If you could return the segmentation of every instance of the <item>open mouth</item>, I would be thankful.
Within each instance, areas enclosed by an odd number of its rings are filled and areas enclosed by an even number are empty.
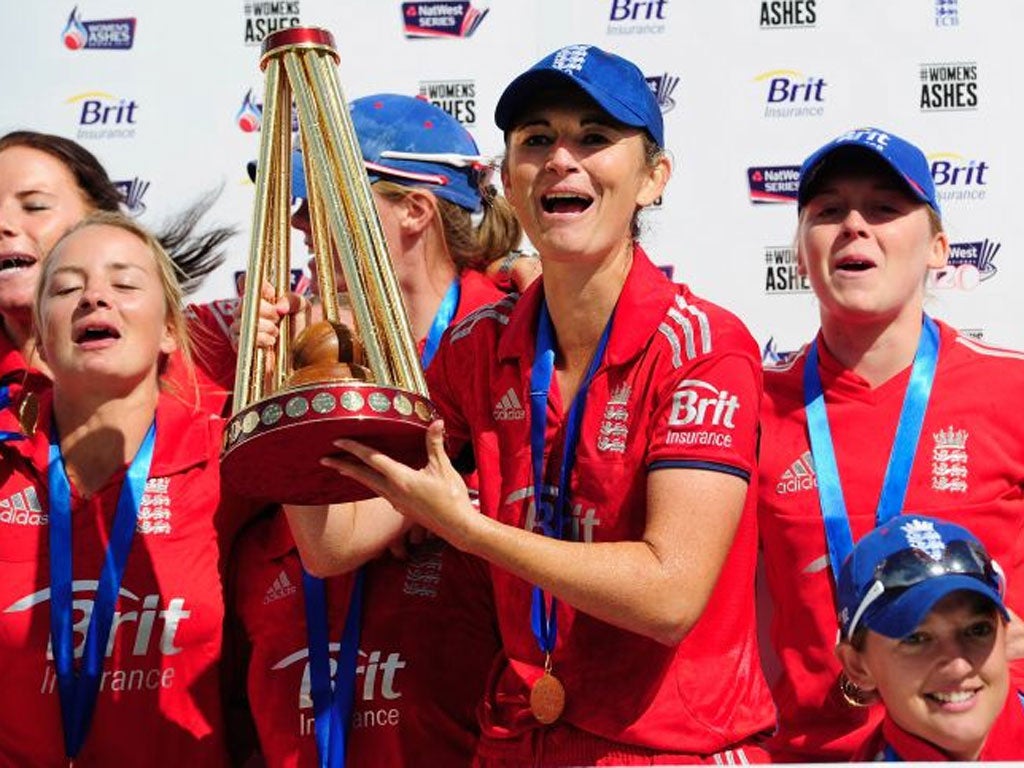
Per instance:
[[[0,257],[0,272],[16,269],[30,267],[36,263],[37,259],[21,254],[7,254]]]
[[[572,193],[552,193],[543,196],[541,200],[542,207],[545,212],[551,214],[572,214],[581,213],[591,206],[592,198]]]
[[[95,324],[86,326],[77,331],[74,337],[75,344],[86,344],[93,342],[108,340],[115,340],[120,338],[120,334],[117,330],[110,326],[101,324]]]
[[[852,257],[842,259],[836,266],[837,270],[849,272],[861,272],[866,271],[875,267],[874,262],[866,259]]]

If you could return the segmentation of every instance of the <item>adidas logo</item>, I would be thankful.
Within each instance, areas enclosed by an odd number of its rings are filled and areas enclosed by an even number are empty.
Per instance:
[[[4,523],[28,526],[42,526],[48,524],[48,515],[43,513],[35,488],[30,485],[22,491],[15,493],[7,498],[0,501],[0,523]]]
[[[524,420],[526,413],[514,389],[510,387],[505,394],[494,407],[493,414],[493,418],[497,421],[503,421]]]
[[[811,451],[807,451],[795,460],[781,476],[776,488],[776,492],[781,495],[816,489],[817,483]]]
[[[262,603],[266,605],[284,598],[294,595],[297,590],[292,583],[283,569],[267,589]]]

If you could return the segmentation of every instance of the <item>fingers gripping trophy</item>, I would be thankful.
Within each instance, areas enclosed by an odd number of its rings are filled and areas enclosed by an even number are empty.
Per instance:
[[[257,168],[253,229],[241,322],[233,413],[226,432],[221,470],[230,484],[250,497],[298,505],[350,501],[373,496],[369,489],[320,465],[320,457],[335,451],[333,441],[344,436],[372,445],[401,461],[421,467],[426,461],[424,431],[438,415],[426,395],[425,382],[337,72],[339,58],[330,32],[316,28],[294,28],[270,34],[264,41],[260,67],[265,71],[264,125]],[[291,138],[293,102],[297,113],[317,269],[317,288],[325,320],[307,328],[292,342],[286,317],[267,374],[267,351],[256,346],[260,284],[270,282],[279,296],[287,292],[290,269]],[[341,325],[333,264],[337,253],[350,297],[356,328]]]

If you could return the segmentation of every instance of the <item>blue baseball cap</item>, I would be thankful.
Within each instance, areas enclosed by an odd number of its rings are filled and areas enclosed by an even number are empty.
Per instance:
[[[870,532],[859,541],[841,568],[838,585],[839,623],[842,637],[848,640],[859,627],[865,627],[888,637],[899,639],[911,634],[924,620],[937,602],[954,591],[967,591],[981,595],[991,601],[1009,622],[1009,616],[1002,597],[1005,580],[1001,568],[990,557],[981,542],[966,528],[944,520],[914,515],[897,516]]]
[[[394,94],[374,94],[350,102],[350,113],[370,182],[386,179],[407,185],[427,187],[436,195],[473,213],[482,207],[482,187],[486,185],[491,169],[488,159],[481,156],[475,141],[464,126],[446,112],[423,99]],[[301,149],[297,148],[292,152],[292,197],[304,199],[308,196]],[[256,163],[251,161],[248,166],[250,178],[255,178]]]
[[[662,115],[655,96],[638,67],[630,61],[592,45],[570,45],[557,50],[514,79],[502,93],[495,110],[495,123],[505,132],[531,103],[544,86],[570,83],[583,91],[611,116],[626,125],[645,129],[658,146],[664,147],[664,132]]]
[[[356,133],[371,182],[386,179],[407,185],[428,187],[434,194],[472,212],[480,210],[482,199],[481,187],[485,185],[490,172],[489,161],[480,155],[476,142],[463,125],[445,111],[424,99],[394,94],[375,94],[351,101],[350,111]]]
[[[813,183],[827,167],[829,160],[834,158],[836,153],[851,151],[868,151],[880,158],[900,178],[904,181],[912,194],[933,209],[937,214],[941,214],[930,166],[925,156],[915,145],[896,135],[878,128],[867,127],[849,131],[837,137],[820,148],[808,157],[801,167],[798,194],[798,209],[803,207],[809,199]]]

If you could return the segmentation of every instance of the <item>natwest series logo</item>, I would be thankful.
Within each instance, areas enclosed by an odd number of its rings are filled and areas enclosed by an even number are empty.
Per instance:
[[[63,43],[69,50],[92,49],[115,50],[127,50],[133,46],[136,21],[134,17],[87,21],[82,21],[76,5],[71,12],[62,34]]]
[[[412,39],[431,38],[468,38],[474,33],[488,13],[488,9],[477,9],[468,1],[425,0],[416,2],[402,2],[402,11],[405,36]]]
[[[799,178],[800,166],[759,166],[747,168],[747,174],[750,198],[751,202],[756,204],[775,203],[796,203],[798,198]]]
[[[68,98],[66,103],[75,105],[77,111],[78,139],[134,138],[139,106],[135,100],[116,96],[109,93],[96,91],[79,94]]]
[[[667,8],[669,0],[611,0],[607,33],[617,35],[644,34],[663,34],[666,28]]]
[[[784,294],[809,293],[811,289],[807,276],[799,274],[798,260],[795,250],[790,246],[770,246],[765,248],[765,274],[764,289],[766,294]]]
[[[979,200],[985,199],[987,191],[989,166],[987,162],[970,159],[955,153],[937,153],[928,156],[932,175],[940,203]]]
[[[977,62],[926,63],[919,65],[921,85],[919,106],[922,111],[968,111],[976,109],[978,105],[978,85]]]
[[[421,81],[419,85],[419,95],[434,105],[442,109],[465,126],[471,127],[476,125],[476,114],[475,83],[471,80],[446,80],[442,81]]]
[[[933,270],[929,273],[928,286],[934,288],[967,291],[973,290],[981,283],[994,277],[998,271],[994,261],[1001,247],[1000,243],[991,241],[987,238],[981,241],[955,243],[951,244],[947,265],[940,269]]]
[[[259,45],[267,35],[280,30],[300,26],[300,5],[299,0],[290,0],[284,1],[272,0],[270,1],[256,1],[244,3],[244,14],[245,20],[244,43],[248,45]]]
[[[765,105],[764,117],[773,118],[806,117],[818,117],[823,115],[824,109],[826,81],[820,76],[806,76],[797,70],[772,70],[756,76],[754,80],[759,83],[765,83]]]
[[[260,131],[262,120],[262,104],[256,101],[251,87],[245,95],[241,106],[235,116],[235,120],[238,126],[243,132],[251,133]]]
[[[760,12],[759,25],[761,29],[807,28],[816,26],[816,0],[762,0],[760,4]]]
[[[673,94],[680,81],[679,76],[672,76],[668,72],[657,76],[646,76],[645,80],[655,97],[662,113],[667,113],[674,109],[676,104]]]

